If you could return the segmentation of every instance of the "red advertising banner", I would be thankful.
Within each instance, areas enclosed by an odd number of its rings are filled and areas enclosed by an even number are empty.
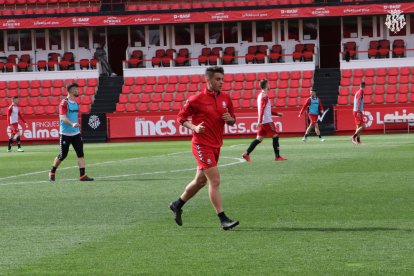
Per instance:
[[[176,120],[176,114],[166,115],[159,115],[153,114],[149,115],[137,114],[108,114],[108,126],[109,130],[108,137],[111,139],[128,138],[175,137],[183,137],[192,135],[191,131],[179,124]],[[273,118],[277,131],[281,133],[296,133],[305,131],[306,125],[305,118],[297,118],[299,110],[283,110],[283,117]],[[236,124],[232,126],[225,125],[225,134],[229,136],[246,135],[256,133],[258,125],[257,120],[257,113],[242,113],[236,114],[237,118]]]
[[[287,18],[303,18],[314,17],[337,16],[350,16],[367,15],[386,14],[393,10],[398,10],[405,14],[410,13],[414,13],[414,3],[407,3],[381,4],[361,5],[314,7],[297,7],[278,9],[240,10],[236,11],[220,11],[188,12],[182,13],[176,12],[160,14],[143,14],[112,16],[91,16],[87,15],[83,16],[67,17],[31,18],[0,19],[0,29],[49,28],[75,27],[84,26],[139,25],[162,24],[187,23],[204,22],[234,21],[255,20],[263,20]]]
[[[28,125],[28,129],[20,120],[19,127],[22,139],[22,140],[37,141],[50,141],[59,140],[59,120],[57,115],[52,117],[48,116],[39,116],[37,117],[24,117]],[[9,131],[6,118],[0,119],[0,142],[8,141],[8,131]]]
[[[384,122],[389,123],[399,123],[410,122],[414,121],[414,104],[408,104],[406,105],[366,105],[364,113],[364,119],[366,130],[380,130],[384,129]],[[355,124],[353,114],[353,106],[336,106],[334,109],[335,115],[336,131],[346,131],[355,130]]]

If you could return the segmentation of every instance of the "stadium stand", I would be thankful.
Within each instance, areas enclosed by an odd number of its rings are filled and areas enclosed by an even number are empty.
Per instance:
[[[58,114],[58,107],[62,99],[66,97],[67,93],[64,87],[66,84],[76,81],[72,79],[61,80],[57,79],[55,80],[35,80],[29,81],[25,80],[17,81],[0,81],[0,108],[7,107],[10,103],[10,97],[19,96],[19,104],[22,108],[25,115],[43,115]],[[98,79],[78,79],[77,82],[79,86],[80,97],[78,98],[78,102],[80,105],[80,113],[88,113],[93,102],[97,89]]]
[[[352,70],[348,69],[341,71],[341,81],[339,89],[338,101],[338,105],[348,105],[353,104],[353,97],[359,88],[359,84],[363,81],[366,81],[365,98],[365,104],[377,104],[412,103],[414,99],[414,67],[400,67],[402,68],[393,67],[389,68],[376,68],[356,69]]]
[[[188,76],[172,76],[144,77],[125,77],[122,89],[116,108],[117,113],[129,112],[164,111],[176,111],[180,109],[184,101],[192,95],[205,88],[205,84],[201,75],[192,75]],[[269,94],[272,104],[278,107],[297,107],[305,101],[309,96],[309,90],[312,85],[313,71],[293,71],[293,72],[249,73],[225,74],[225,82],[222,88],[224,92],[229,93],[232,98],[233,104],[236,109],[251,109],[257,107],[256,95],[260,90],[259,85],[259,81],[264,78],[271,80],[270,85],[271,90]]]

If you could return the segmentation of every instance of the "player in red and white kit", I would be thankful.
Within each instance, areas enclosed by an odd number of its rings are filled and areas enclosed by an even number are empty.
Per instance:
[[[272,114],[279,117],[283,116],[283,114],[272,111],[268,96],[267,97],[268,85],[268,80],[264,79],[260,81],[260,86],[262,90],[257,99],[258,103],[258,121],[259,127],[256,139],[252,141],[250,145],[246,151],[242,156],[246,161],[250,162],[250,153],[254,150],[256,146],[262,142],[265,136],[271,136],[273,140],[273,147],[275,155],[275,161],[283,161],[288,160],[279,155],[279,138],[272,119]]]
[[[221,92],[222,87],[224,80],[224,71],[222,67],[215,67],[206,68],[206,80],[207,88],[198,94],[189,98],[181,110],[178,115],[177,121],[185,127],[193,131],[192,146],[192,152],[198,164],[195,178],[188,184],[180,197],[169,205],[170,208],[174,214],[176,223],[181,226],[182,222],[181,214],[183,205],[191,199],[200,190],[205,186],[208,180],[209,186],[209,198],[221,222],[221,226],[224,230],[228,230],[238,225],[239,221],[233,221],[226,216],[223,209],[221,196],[219,191],[220,181],[220,174],[217,166],[223,139],[224,128],[225,124],[233,125],[236,119],[234,113],[232,101],[229,95]],[[187,121],[190,116],[192,121]]]
[[[8,128],[10,128],[9,139],[8,144],[8,148],[7,152],[11,152],[12,142],[13,144],[13,139],[16,139],[18,148],[17,152],[23,152],[25,151],[21,148],[21,144],[19,127],[18,123],[19,119],[25,123],[26,129],[28,126],[26,122],[22,116],[18,106],[19,100],[17,96],[12,98],[12,103],[9,107],[7,111],[7,118]]]

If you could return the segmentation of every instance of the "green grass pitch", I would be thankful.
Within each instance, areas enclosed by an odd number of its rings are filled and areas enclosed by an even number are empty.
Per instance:
[[[88,176],[97,178],[95,182],[86,183],[77,181],[79,174],[73,149],[57,173],[57,183],[47,182],[47,173],[58,150],[58,145],[25,146],[25,153],[7,153],[4,146],[0,155],[0,275],[287,275],[414,275],[414,135],[365,135],[361,146],[353,145],[348,136],[326,137],[326,143],[321,143],[313,136],[304,144],[300,138],[281,138],[281,154],[290,160],[283,162],[273,162],[271,139],[264,140],[252,154],[252,163],[241,162],[241,155],[251,140],[247,139],[226,140],[221,152],[220,167],[222,180],[221,191],[226,212],[231,218],[240,220],[240,225],[232,231],[222,231],[205,189],[184,207],[182,227],[176,226],[167,205],[178,197],[195,172],[195,162],[191,154],[189,141],[92,144],[85,145]]]

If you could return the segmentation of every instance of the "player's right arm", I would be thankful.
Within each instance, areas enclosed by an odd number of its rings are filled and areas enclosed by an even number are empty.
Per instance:
[[[311,101],[309,97],[302,107],[298,116],[298,117],[302,117],[301,116],[306,108],[309,106]]]
[[[194,114],[193,108],[191,104],[190,100],[187,100],[184,106],[183,106],[178,114],[177,119],[178,122],[185,127],[197,133],[204,133],[205,129],[205,127],[202,121],[199,125],[195,125],[187,119]]]
[[[77,122],[73,122],[67,118],[68,104],[64,99],[59,106],[59,114],[60,120],[64,121],[63,122],[76,128],[80,126],[79,125]]]

